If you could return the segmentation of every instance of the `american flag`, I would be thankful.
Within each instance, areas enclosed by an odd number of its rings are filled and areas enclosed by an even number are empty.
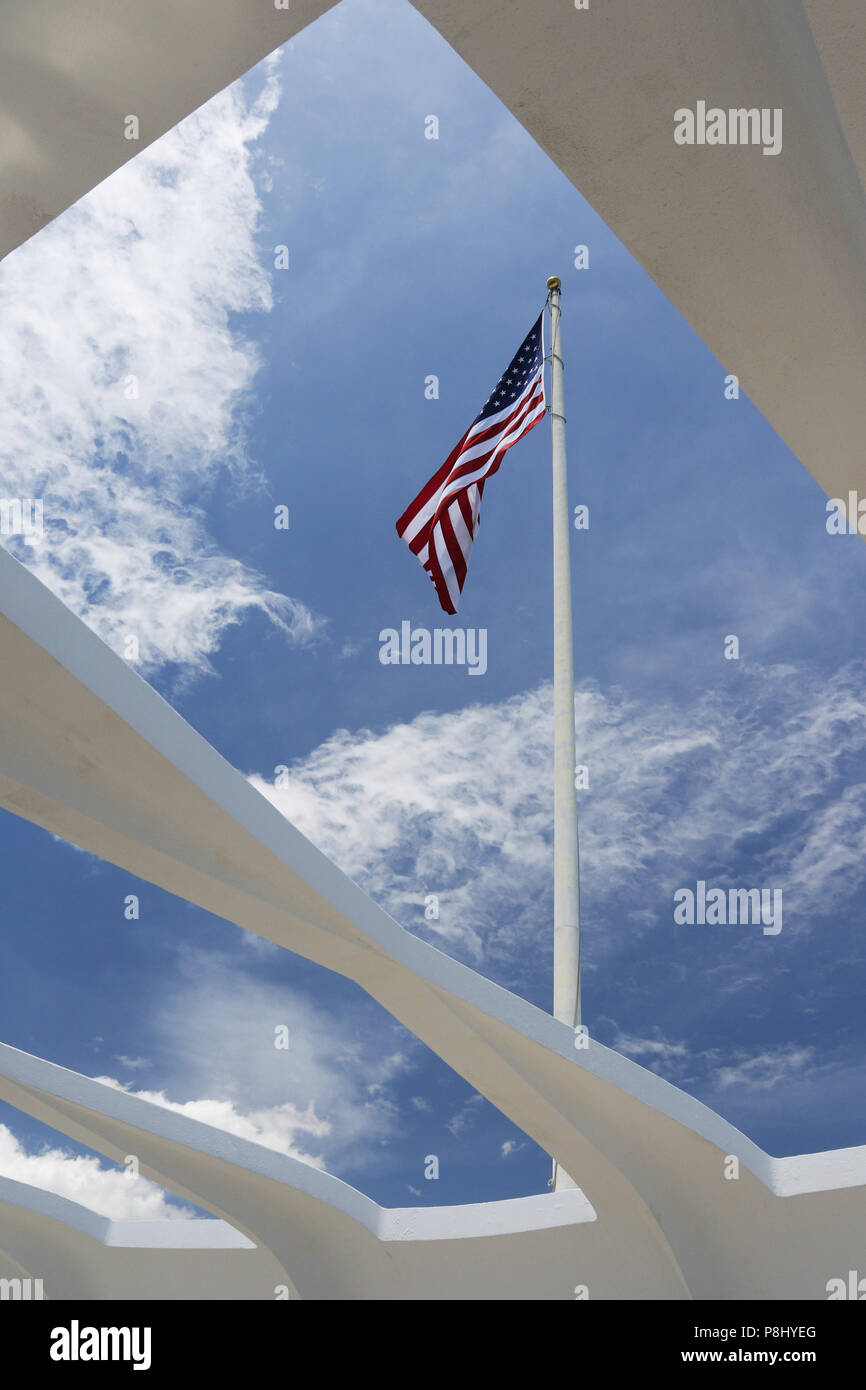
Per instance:
[[[543,310],[475,420],[435,475],[425,485],[396,523],[396,528],[430,576],[444,612],[455,615],[466,577],[470,553],[480,523],[480,505],[486,480],[498,470],[505,452],[538,423],[545,413],[543,323]]]

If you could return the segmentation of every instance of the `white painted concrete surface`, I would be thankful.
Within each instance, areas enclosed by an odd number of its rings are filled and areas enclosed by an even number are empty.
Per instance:
[[[273,0],[65,0],[5,0],[0,6],[0,258],[8,253],[140,151],[328,9],[335,0],[291,0],[287,9],[277,9]],[[124,138],[124,120],[131,113],[139,118],[140,140]]]
[[[278,1247],[293,1273],[294,1282],[265,1242],[258,1246],[221,1220],[109,1221],[70,1201],[23,1184],[0,1179],[0,1278],[41,1280],[45,1298],[236,1299],[271,1300],[302,1295],[332,1298],[398,1299],[573,1299],[576,1278],[596,1259],[597,1234],[582,1240],[583,1227],[595,1220],[591,1208],[579,1191],[455,1207],[384,1210],[325,1173],[315,1187],[330,1209],[318,1218],[322,1240],[310,1236],[317,1228],[307,1209],[305,1176],[275,1154],[276,1185],[266,1196],[275,1233],[270,1246]],[[247,1211],[257,1179],[246,1165],[227,1173],[235,1204]],[[205,1150],[217,1132],[197,1126],[204,1133],[194,1137]],[[126,1138],[134,1142],[138,1132],[129,1125]],[[618,1296],[629,1297],[630,1284]]]
[[[614,1297],[821,1297],[828,1278],[853,1267],[866,1239],[866,1148],[776,1160],[708,1108],[646,1070],[596,1043],[576,1052],[569,1028],[404,931],[276,811],[150,688],[15,560],[0,551],[0,643],[6,659],[0,690],[0,805],[217,914],[354,980],[559,1161],[589,1199],[599,1221],[580,1238],[593,1244],[592,1277]],[[341,1270],[337,1294],[328,1262],[303,1270],[306,1296],[367,1297],[379,1285],[367,1272],[380,1238],[376,1205],[341,1184],[340,1212],[331,1203],[334,1180],[288,1160],[140,1101],[4,1048],[0,1096],[115,1158],[138,1153],[143,1171],[206,1207],[272,1250],[294,1279],[302,1249],[331,1249]],[[723,1166],[729,1153],[739,1158],[741,1177],[727,1182]],[[288,1182],[292,1185],[292,1214],[280,1220]]]
[[[830,497],[862,486],[862,443],[866,430],[866,393],[862,388],[866,349],[866,7],[858,0],[594,0],[581,12],[568,0],[539,0],[517,5],[504,0],[412,0],[418,8],[516,116],[661,288]],[[781,153],[765,157],[759,147],[676,145],[673,113],[700,100],[712,107],[783,110]],[[572,307],[592,269],[564,277],[564,291]],[[574,244],[586,241],[585,230],[574,228]]]

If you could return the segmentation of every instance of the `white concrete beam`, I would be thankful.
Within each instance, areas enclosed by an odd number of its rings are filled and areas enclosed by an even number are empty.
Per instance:
[[[0,258],[32,235],[107,176],[328,9],[336,0],[292,0],[288,8],[277,9],[272,0],[83,0],[28,0],[0,5]],[[140,120],[140,140],[124,139],[124,119],[132,113]]]
[[[218,1220],[184,1219],[147,1221],[112,1220],[46,1190],[0,1177],[0,1279],[31,1279],[30,1289],[11,1289],[10,1294],[50,1299],[171,1300],[273,1300],[277,1286],[285,1280],[284,1271],[266,1248],[258,1248],[232,1226]]]
[[[807,0],[808,16],[799,0],[591,0],[588,10],[577,10],[569,0],[540,0],[518,5],[499,0],[412,0],[418,8],[516,116],[642,265],[831,497],[863,485],[863,440],[866,435],[866,203],[859,174],[866,170],[866,13],[857,0]],[[674,111],[702,99],[710,106],[783,109],[782,153],[765,157],[759,147],[677,146],[674,141]],[[565,302],[579,325],[582,276],[566,266],[539,266],[539,272],[564,274]],[[581,227],[573,228],[574,243],[584,240]]]

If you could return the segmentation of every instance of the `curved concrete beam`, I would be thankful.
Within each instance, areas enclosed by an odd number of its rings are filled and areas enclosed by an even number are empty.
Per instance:
[[[657,1270],[631,1248],[627,1222],[616,1233],[601,1231],[586,1196],[577,1191],[456,1207],[385,1209],[327,1173],[5,1046],[0,1046],[0,1093],[6,1101],[118,1160],[134,1152],[144,1173],[229,1218],[257,1241],[258,1263],[237,1261],[235,1252],[250,1242],[222,1221],[113,1222],[41,1190],[0,1179],[0,1243],[28,1272],[53,1271],[44,1281],[47,1297],[115,1297],[113,1279],[141,1281],[150,1272],[158,1296],[170,1298],[183,1283],[186,1297],[224,1297],[232,1294],[202,1292],[202,1261],[174,1260],[174,1251],[233,1251],[203,1265],[213,1286],[215,1269],[221,1271],[224,1289],[243,1279],[247,1297],[272,1298],[278,1285],[287,1284],[305,1298],[574,1298],[575,1284],[590,1282],[593,1297],[645,1297]],[[142,1266],[141,1250],[173,1253]],[[51,1260],[55,1246],[68,1258]]]
[[[274,3],[246,3],[233,0],[148,0],[144,6],[137,0],[78,0],[72,5],[54,0],[28,0],[26,5],[5,4],[0,13],[0,258],[24,241],[118,168],[328,9],[336,0],[295,0],[279,10]],[[123,121],[130,113],[139,117],[140,139],[126,140]]]
[[[866,1233],[866,1149],[774,1160],[714,1112],[646,1070],[593,1042],[587,1051],[576,1051],[570,1029],[403,930],[297,831],[121,660],[6,552],[0,552],[0,639],[5,677],[0,687],[0,805],[178,895],[354,980],[557,1159],[588,1195],[604,1232],[628,1231],[632,1258],[645,1261],[644,1275],[670,1297],[687,1289],[696,1297],[766,1297],[775,1280],[792,1297],[815,1297]],[[723,1161],[729,1153],[739,1158],[741,1177],[726,1181]],[[192,1174],[186,1190],[202,1202],[200,1179]],[[801,1260],[804,1241],[812,1258]]]
[[[193,1219],[145,1221],[110,1220],[71,1200],[7,1178],[0,1178],[0,1278],[32,1280],[30,1288],[9,1289],[11,1297],[117,1300],[138,1299],[222,1299],[241,1300],[273,1298],[285,1275],[268,1250],[257,1248],[236,1229],[222,1221]]]
[[[857,167],[862,185],[866,186],[866,100],[864,96],[863,72],[866,65],[866,11],[860,0],[803,0],[804,7],[836,107],[846,142]]]
[[[866,394],[861,387],[866,351],[866,204],[861,177],[866,169],[866,16],[857,0],[790,0],[592,0],[584,11],[563,0],[538,0],[517,6],[506,0],[413,0],[414,4],[507,106],[642,265],[830,496],[862,487],[862,441],[866,428]],[[684,146],[674,143],[674,112],[703,100],[708,107],[782,109],[781,153],[765,157],[758,146]],[[580,295],[581,275],[564,286]]]

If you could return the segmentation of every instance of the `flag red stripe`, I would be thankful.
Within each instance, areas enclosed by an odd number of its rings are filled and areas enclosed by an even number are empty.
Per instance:
[[[488,401],[505,399],[530,368],[535,374],[499,414],[480,414],[450,453],[447,459],[413,499],[396,524],[396,529],[432,579],[442,609],[448,614],[456,613],[456,600],[464,587],[472,545],[477,535],[481,500],[486,480],[498,471],[505,453],[538,423],[545,410],[541,324],[538,320],[530,333],[517,353]]]

